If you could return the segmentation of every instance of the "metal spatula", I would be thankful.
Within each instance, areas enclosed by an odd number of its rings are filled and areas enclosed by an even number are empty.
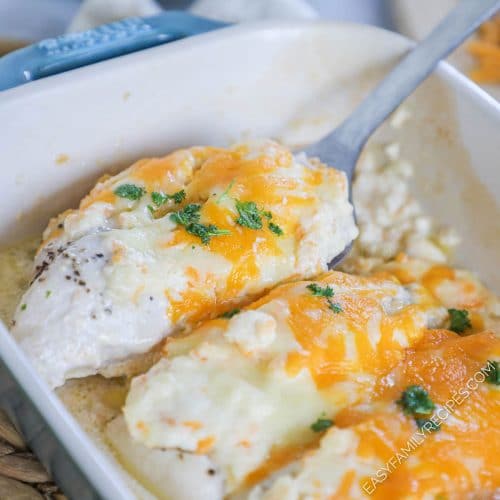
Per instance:
[[[429,75],[440,60],[446,57],[459,45],[485,20],[500,8],[500,0],[462,0],[456,8],[435,28],[427,38],[414,47],[375,89],[367,96],[348,118],[333,131],[321,140],[307,148],[304,152],[309,156],[318,157],[325,163],[345,172],[351,184],[357,161],[364,145],[375,130]],[[330,263],[331,267],[337,264],[349,253],[350,245]]]

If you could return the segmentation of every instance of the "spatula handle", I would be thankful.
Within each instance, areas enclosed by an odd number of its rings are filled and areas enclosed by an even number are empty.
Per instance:
[[[130,18],[101,26],[84,32],[65,35],[39,42],[28,47],[17,50],[0,58],[0,90],[4,90],[27,82],[147,48],[223,27],[225,23],[194,16],[184,12],[170,11],[147,18]]]

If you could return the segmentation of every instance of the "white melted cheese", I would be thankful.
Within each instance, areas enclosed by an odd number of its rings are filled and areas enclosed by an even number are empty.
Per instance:
[[[357,453],[360,438],[350,429],[331,428],[322,439],[318,448],[308,454],[299,462],[292,464],[289,471],[284,471],[262,484],[258,485],[238,498],[244,497],[250,500],[282,500],[321,499],[334,498],[347,472],[355,470],[358,477],[367,476],[377,471],[372,459],[362,460]],[[363,496],[356,487],[356,498],[362,498]],[[343,493],[346,498],[351,498],[350,491]],[[383,466],[382,462],[376,465]]]

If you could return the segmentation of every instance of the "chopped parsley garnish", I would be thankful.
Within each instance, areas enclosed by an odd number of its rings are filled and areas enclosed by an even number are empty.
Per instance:
[[[173,203],[179,204],[183,202],[181,201],[184,201],[186,197],[186,194],[184,190],[179,190],[181,191],[176,192],[171,195],[166,195],[168,196],[175,202]]]
[[[51,293],[52,293],[51,290],[47,290],[45,294],[46,299],[47,298],[50,297]]]
[[[334,313],[338,313],[336,314],[343,312],[343,310],[340,304],[339,303],[335,303],[330,300],[328,300],[328,305],[330,310],[331,309]]]
[[[416,422],[418,428],[421,430],[423,429],[429,432],[434,432],[439,431],[441,427],[439,423],[434,422],[432,419],[420,418],[415,418],[415,422]]]
[[[172,200],[177,204],[182,203],[186,197],[186,194],[184,190],[179,191],[172,194],[166,194],[162,192],[151,192],[151,198],[154,204],[158,207],[166,203],[167,201]]]
[[[397,402],[403,409],[404,413],[414,415],[428,415],[436,408],[428,393],[424,388],[418,385],[411,385],[406,388]]]
[[[133,201],[138,200],[146,193],[145,189],[139,186],[132,184],[124,184],[116,188],[114,192],[117,196],[128,199]]]
[[[20,308],[22,310],[20,311],[25,311],[27,307],[27,304],[25,303],[23,303]]]
[[[482,371],[486,376],[485,380],[489,383],[495,385],[500,385],[500,362],[488,360],[486,367]]]
[[[272,222],[270,222],[268,226],[270,230],[274,233],[279,236],[283,235],[283,231],[280,226]]]
[[[257,230],[262,228],[262,211],[259,210],[255,202],[249,201],[240,201],[236,200],[236,208],[238,212],[239,216],[236,221],[239,225],[253,229]]]
[[[174,222],[180,225],[186,226],[190,224],[199,222],[201,205],[197,204],[189,204],[182,209],[176,212],[170,214],[170,219]]]
[[[159,192],[152,192],[151,194],[151,198],[153,202],[156,206],[160,206],[166,202],[169,198],[168,196],[163,193]]]
[[[236,223],[242,226],[257,230],[262,229],[263,225],[262,217],[263,217],[271,221],[273,217],[272,213],[269,211],[262,210],[258,208],[255,202],[251,201],[242,201],[236,200],[236,206],[239,216],[236,220]],[[280,226],[272,222],[268,222],[268,226],[269,230],[278,236],[285,234]]]
[[[211,237],[231,234],[229,230],[217,228],[214,224],[205,225],[200,223],[191,223],[185,226],[185,228],[188,233],[198,236],[205,245],[209,243]]]
[[[199,223],[201,206],[198,204],[190,204],[178,211],[170,214],[170,219],[179,225],[184,226],[185,230],[189,233],[199,237],[203,244],[208,244],[211,237],[231,234],[230,231],[225,229],[220,229],[212,224],[206,225]]]
[[[450,325],[449,329],[457,333],[461,333],[468,329],[472,327],[471,322],[469,318],[469,314],[467,310],[460,310],[452,308],[448,310],[450,318]]]
[[[311,430],[315,432],[322,432],[328,429],[334,425],[334,424],[333,420],[327,418],[321,417],[320,417],[310,426]]]
[[[424,429],[430,432],[434,432],[440,430],[440,425],[432,420],[422,416],[431,414],[435,408],[435,406],[428,393],[422,386],[416,385],[411,385],[406,388],[401,397],[396,403],[401,406],[405,414],[412,415],[419,429]]]
[[[327,286],[323,288],[317,284],[316,283],[312,283],[306,286],[306,288],[311,291],[312,295],[316,296],[320,296],[324,297],[329,298],[333,297],[334,293],[332,288],[329,286]]]
[[[236,308],[228,311],[227,311],[220,315],[220,318],[230,319],[231,318],[237,314],[240,313],[240,309]]]
[[[216,202],[216,204],[219,204],[228,194],[234,184],[234,179],[233,179],[225,190],[219,197]]]
[[[323,288],[319,285],[315,283],[310,283],[306,288],[310,291],[313,296],[317,296],[324,297],[327,299],[328,308],[337,314],[343,312],[342,306],[338,303],[331,300],[334,295],[334,291],[331,287],[327,285],[327,286]]]

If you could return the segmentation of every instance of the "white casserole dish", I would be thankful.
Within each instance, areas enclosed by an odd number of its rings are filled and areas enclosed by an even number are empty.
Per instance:
[[[3,195],[0,199],[0,241],[5,245],[42,231],[49,217],[75,204],[101,173],[119,169],[143,156],[161,154],[177,147],[195,144],[225,144],[252,137],[271,136],[295,146],[316,139],[341,120],[411,44],[398,35],[367,26],[316,22],[279,24],[269,23],[229,28],[136,53],[25,85],[0,94],[0,119],[4,126],[0,147]],[[418,166],[414,189],[429,214],[457,229],[463,239],[457,263],[477,272],[483,281],[495,290],[500,291],[500,270],[497,265],[497,250],[500,237],[498,155],[500,105],[450,67],[443,63],[429,80],[408,100],[414,118],[408,126],[398,130],[379,130],[378,136],[389,136],[402,144],[402,155]],[[35,426],[26,405],[4,381],[0,398],[61,487],[75,498],[131,498],[114,467],[94,448],[69,415],[28,366],[7,333],[5,325],[0,325],[0,354],[7,368],[13,373],[43,417]],[[42,420],[46,421],[82,474],[65,462],[64,450],[47,446],[48,435]],[[95,492],[84,490],[86,477],[93,485]]]

